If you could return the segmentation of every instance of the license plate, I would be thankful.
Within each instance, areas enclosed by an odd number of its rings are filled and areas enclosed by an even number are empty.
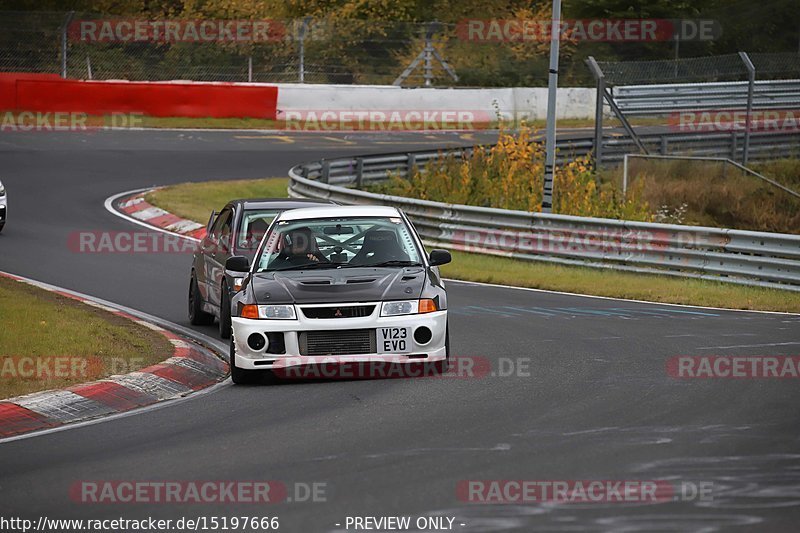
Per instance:
[[[377,343],[378,353],[407,353],[411,352],[411,339],[410,328],[404,327],[383,327],[377,329]]]

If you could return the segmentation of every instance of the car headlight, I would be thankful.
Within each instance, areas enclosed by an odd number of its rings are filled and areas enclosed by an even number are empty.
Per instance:
[[[1,182],[0,184],[0,197],[6,196],[5,195],[6,193],[5,188],[2,184]]]
[[[243,305],[240,315],[242,318],[259,319],[267,319],[290,320],[296,319],[296,313],[294,305]]]
[[[381,309],[381,316],[385,317],[427,313],[437,311],[438,309],[434,300],[430,299],[421,299],[419,300],[393,301],[383,302]]]

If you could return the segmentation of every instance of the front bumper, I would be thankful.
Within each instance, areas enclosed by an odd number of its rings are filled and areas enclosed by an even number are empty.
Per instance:
[[[447,310],[430,313],[389,317],[379,317],[380,305],[377,303],[371,316],[354,318],[312,319],[305,317],[298,304],[296,320],[263,320],[232,317],[235,364],[242,369],[258,369],[262,370],[298,367],[323,364],[352,363],[379,363],[404,364],[441,361],[446,358]],[[300,333],[312,331],[358,330],[373,330],[384,327],[409,327],[411,332],[410,352],[401,354],[372,352],[368,353],[320,355],[313,356],[300,354]],[[254,350],[246,343],[249,336],[255,333],[265,336],[273,331],[283,333],[285,353],[268,353],[269,345],[259,350]],[[428,342],[421,344],[414,339],[413,331],[422,326],[429,328],[432,334]]]

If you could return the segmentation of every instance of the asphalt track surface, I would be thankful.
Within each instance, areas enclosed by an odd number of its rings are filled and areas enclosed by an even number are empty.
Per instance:
[[[800,350],[800,317],[677,307],[484,286],[449,282],[452,354],[490,365],[492,373],[472,378],[327,381],[271,386],[223,386],[188,400],[99,423],[0,444],[0,516],[67,518],[169,518],[222,515],[279,516],[281,531],[316,532],[343,530],[346,515],[455,516],[455,531],[796,531],[800,518],[800,395],[796,380],[677,380],[666,375],[665,360],[674,355],[797,355]],[[297,134],[290,136],[253,132],[131,132],[1,134],[0,171],[9,194],[10,219],[0,238],[0,269],[89,294],[187,325],[185,302],[191,256],[180,254],[79,254],[66,245],[71,232],[86,230],[130,231],[138,228],[104,210],[103,201],[112,194],[141,187],[191,181],[278,176],[298,162],[337,155],[389,151],[487,141],[487,136],[399,134],[347,135]],[[455,489],[460,481],[479,479],[576,480],[660,479],[713,484],[712,499],[654,504],[543,504],[479,505],[458,500]],[[80,480],[268,480],[287,483],[325,483],[325,501],[268,505],[80,504],[69,499],[69,488]],[[196,328],[214,337],[214,328]]]

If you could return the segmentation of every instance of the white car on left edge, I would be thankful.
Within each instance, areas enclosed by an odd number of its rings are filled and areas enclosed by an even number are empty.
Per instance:
[[[6,191],[4,185],[0,181],[0,230],[1,232],[6,222],[7,214],[7,196]]]
[[[242,289],[232,300],[231,310],[233,335],[230,358],[232,381],[242,384],[264,370],[279,376],[288,369],[308,368],[318,364],[335,365],[339,369],[352,364],[390,364],[402,369],[419,368],[413,363],[420,363],[438,373],[447,369],[449,354],[447,294],[437,266],[451,261],[450,253],[445,250],[433,250],[427,254],[418,235],[403,212],[393,207],[337,206],[294,209],[278,215],[265,235],[251,264],[245,256],[233,256],[226,261],[226,270],[241,272],[244,277]]]

